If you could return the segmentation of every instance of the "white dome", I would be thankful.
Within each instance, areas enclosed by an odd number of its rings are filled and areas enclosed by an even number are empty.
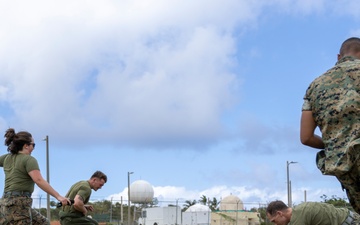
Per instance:
[[[242,210],[244,209],[243,202],[236,196],[230,195],[221,200],[219,209],[222,210]]]
[[[200,204],[196,204],[191,206],[185,211],[188,212],[209,212],[211,211],[209,207],[205,205]]]
[[[148,203],[152,202],[154,195],[154,191],[152,185],[146,181],[142,180],[137,180],[130,185],[130,201],[134,203]]]

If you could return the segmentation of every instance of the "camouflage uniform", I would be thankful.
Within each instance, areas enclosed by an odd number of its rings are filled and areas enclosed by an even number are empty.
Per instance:
[[[358,159],[360,155],[360,60],[350,56],[346,56],[339,60],[334,67],[321,76],[315,79],[310,85],[306,92],[302,109],[304,111],[312,111],[313,117],[322,134],[322,138],[325,148],[317,154],[316,161],[318,167],[324,175],[331,175],[336,176],[346,191],[347,195],[352,206],[356,212],[360,213],[360,163]]]
[[[49,221],[37,211],[31,208],[32,204],[32,198],[28,196],[4,196],[1,200],[0,223],[2,225],[50,225]]]

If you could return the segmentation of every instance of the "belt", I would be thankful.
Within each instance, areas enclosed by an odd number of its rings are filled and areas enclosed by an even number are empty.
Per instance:
[[[349,211],[349,215],[348,216],[342,224],[343,225],[351,225],[355,218],[354,215],[355,214],[351,211]]]
[[[26,191],[12,191],[10,192],[5,192],[3,195],[4,198],[17,196],[30,197],[31,197],[31,193]]]

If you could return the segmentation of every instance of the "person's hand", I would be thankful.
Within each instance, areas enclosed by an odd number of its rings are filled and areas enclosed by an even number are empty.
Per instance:
[[[71,202],[69,198],[66,198],[62,196],[60,196],[56,199],[61,202],[63,206],[66,205],[71,205]]]
[[[89,211],[94,211],[94,209],[92,205],[85,205],[85,208]]]

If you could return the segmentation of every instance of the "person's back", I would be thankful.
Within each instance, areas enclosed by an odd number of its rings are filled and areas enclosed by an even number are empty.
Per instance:
[[[266,209],[266,215],[268,220],[272,223],[276,225],[289,225],[287,224],[296,225],[360,225],[360,215],[351,211],[346,208],[337,208],[333,205],[321,202],[306,202],[298,205],[292,208],[287,206],[282,200],[276,200],[269,203]]]
[[[349,215],[349,210],[345,208],[335,208],[334,205],[324,203],[312,202],[306,202],[295,206],[292,210],[292,214],[290,222],[293,225],[341,225]]]
[[[352,37],[344,41],[341,46],[336,65],[324,74],[313,81],[308,88],[304,97],[304,102],[302,108],[300,132],[300,139],[302,144],[321,150],[316,154],[316,162],[317,166],[324,175],[331,175],[336,176],[347,195],[352,206],[356,212],[360,213],[360,175],[360,68],[360,38]],[[316,127],[319,127],[321,131],[321,136],[315,134]]]
[[[80,181],[76,183],[71,187],[66,195],[69,199],[75,199],[76,195],[80,195],[83,200],[83,204],[87,204],[90,198],[91,194],[91,188],[88,182],[86,181]],[[82,213],[75,209],[74,206],[75,205],[66,205],[62,207],[62,211],[68,213],[79,213],[81,216],[82,214]]]
[[[352,135],[347,132],[355,127],[360,128],[360,122],[359,114],[360,110],[360,60],[352,57],[345,57],[340,60],[337,65],[315,80],[311,85],[307,94],[307,97],[311,98],[311,106],[316,124],[318,125],[323,134],[324,141],[326,141],[325,148],[331,148],[335,145],[329,143],[328,139],[340,135],[345,136]],[[339,126],[348,133],[345,134],[335,129],[339,128]],[[340,126],[348,123],[351,126]]]
[[[342,158],[338,156],[339,151],[345,151],[346,146],[360,143],[360,60],[350,56],[347,56],[338,61],[335,67],[334,67],[321,76],[314,80],[307,90],[306,97],[309,101],[310,107],[312,111],[315,122],[322,132],[322,138],[327,156],[335,161],[333,164],[329,163],[323,173],[326,174],[336,174],[339,170],[344,171],[348,171],[350,166],[347,162],[347,158]],[[339,163],[342,160],[346,161],[340,167]]]

